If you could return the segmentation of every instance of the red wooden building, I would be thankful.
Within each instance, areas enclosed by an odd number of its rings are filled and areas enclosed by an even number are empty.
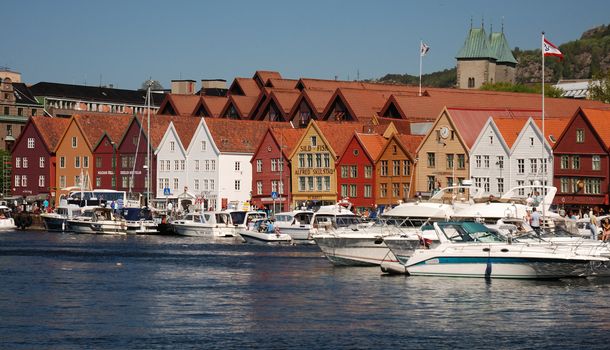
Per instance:
[[[35,199],[43,199],[50,194],[54,194],[56,165],[55,154],[55,149],[70,121],[69,119],[37,116],[30,118],[12,149],[12,167],[13,173],[12,182],[12,195],[40,197]]]
[[[253,156],[251,161],[252,165],[252,204],[260,208],[264,206],[277,212],[289,211],[292,199],[290,186],[291,182],[291,169],[289,160],[289,156],[292,152],[296,144],[303,134],[304,129],[298,129],[270,127],[265,134]],[[279,194],[275,200],[272,196],[273,191]]]
[[[569,122],[553,148],[554,156],[554,185],[558,190],[553,203],[568,209],[573,209],[600,206],[608,206],[608,195],[610,166],[609,162],[610,132],[609,122],[610,110],[583,109],[579,108]]]

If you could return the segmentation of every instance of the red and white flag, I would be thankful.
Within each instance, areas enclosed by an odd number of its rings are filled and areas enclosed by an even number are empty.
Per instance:
[[[559,49],[545,38],[544,37],[542,44],[542,49],[545,57],[546,56],[554,56],[559,57],[561,61],[563,59],[563,55]]]

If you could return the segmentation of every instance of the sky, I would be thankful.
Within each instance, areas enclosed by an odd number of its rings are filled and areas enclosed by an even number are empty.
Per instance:
[[[599,25],[610,23],[608,2],[604,0],[556,0],[552,2],[525,0],[486,1],[472,0],[457,1],[447,0],[405,1],[377,0],[362,1],[306,0],[211,1],[157,0],[52,1],[2,0],[3,26],[0,55],[0,65],[22,73],[23,82],[33,84],[41,81],[98,86],[112,84],[117,88],[136,89],[149,78],[159,81],[168,89],[174,79],[225,79],[230,83],[236,77],[253,77],[255,70],[276,70],[285,78],[358,79],[375,79],[388,73],[419,74],[419,44],[422,39],[431,49],[423,61],[424,74],[456,66],[455,56],[463,44],[471,24],[499,31],[503,21],[505,34],[512,48],[530,49],[539,48],[541,31],[545,31],[547,39],[558,45],[579,38],[583,31]]]

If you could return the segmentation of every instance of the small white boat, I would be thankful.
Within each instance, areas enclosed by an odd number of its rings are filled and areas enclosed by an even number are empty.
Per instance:
[[[475,222],[440,222],[433,224],[440,243],[436,246],[429,249],[417,249],[407,261],[406,268],[409,274],[427,276],[537,279],[552,279],[585,276],[592,263],[602,263],[609,262],[607,258],[582,255],[577,255],[570,251],[558,250],[545,246],[514,243],[510,244],[504,241],[494,232],[482,224]]]
[[[246,243],[267,244],[274,244],[278,245],[283,244],[292,244],[292,239],[290,235],[280,232],[280,229],[274,225],[272,220],[268,219],[261,219],[253,222],[253,225],[248,229],[242,229],[239,233]]]
[[[67,203],[60,204],[53,212],[49,213],[42,213],[40,216],[47,231],[54,231],[65,232],[69,231],[68,219],[69,220],[81,215],[82,208],[80,206],[72,204],[68,204]]]
[[[230,214],[225,212],[217,212],[209,211],[207,212],[199,212],[189,213],[181,219],[175,220],[172,223],[173,228],[175,233],[179,235],[199,237],[206,237],[210,238],[219,237],[235,237],[235,227],[232,222]]]
[[[281,232],[291,236],[295,244],[313,244],[315,243],[311,238],[312,220],[314,212],[310,210],[294,210],[296,211],[278,213],[274,216],[275,220],[274,225],[279,228]]]
[[[69,229],[76,233],[108,234],[126,234],[126,229],[127,231],[125,220],[119,217],[113,213],[112,209],[103,207],[84,207],[81,215],[68,220]]]
[[[17,229],[16,228],[14,220],[11,214],[11,209],[6,206],[2,205],[0,205],[0,231],[13,230]]]
[[[145,207],[142,208],[138,207],[128,207],[121,210],[121,214],[125,221],[127,229],[127,234],[158,234],[158,223],[153,219],[152,212],[149,208]]]

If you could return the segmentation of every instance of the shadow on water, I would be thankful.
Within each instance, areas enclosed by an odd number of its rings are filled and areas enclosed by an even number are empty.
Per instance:
[[[315,246],[292,246],[276,247],[239,244],[229,240],[209,241],[195,238],[152,236],[106,236],[36,233],[7,233],[0,236],[0,348],[165,348],[169,347],[242,348],[342,348],[359,349],[382,348],[473,348],[552,348],[604,348],[609,328],[610,311],[607,301],[610,279],[581,279],[550,281],[459,279],[432,277],[384,276],[378,268],[334,268]]]

